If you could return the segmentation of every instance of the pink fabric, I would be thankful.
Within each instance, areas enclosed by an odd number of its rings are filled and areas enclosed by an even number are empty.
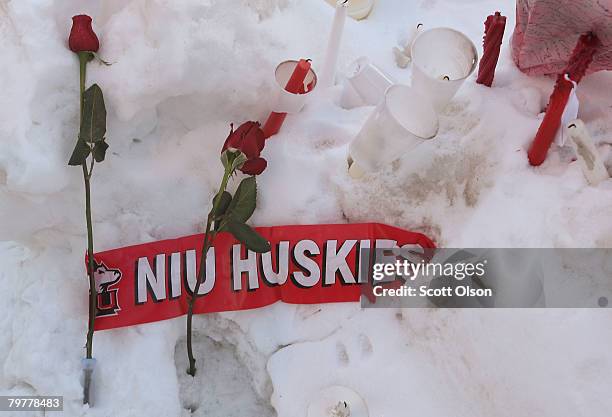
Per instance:
[[[517,0],[516,25],[512,41],[512,52],[513,58],[520,70],[530,75],[559,74],[566,66],[580,35],[590,32],[594,33],[602,44],[594,55],[593,63],[589,66],[587,73],[603,70],[612,70],[612,0]]]

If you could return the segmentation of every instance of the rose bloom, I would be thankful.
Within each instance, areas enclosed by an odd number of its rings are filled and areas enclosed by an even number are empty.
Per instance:
[[[81,52],[97,52],[99,49],[99,41],[92,27],[92,17],[85,15],[78,15],[73,17],[73,26],[72,26],[69,38],[69,46],[72,51],[76,53]]]
[[[249,121],[244,123],[235,131],[232,129],[222,148],[222,152],[227,150],[234,151],[240,151],[246,155],[248,161],[239,169],[244,173],[248,175],[259,175],[267,168],[267,161],[259,156],[265,145],[264,133],[257,122]]]

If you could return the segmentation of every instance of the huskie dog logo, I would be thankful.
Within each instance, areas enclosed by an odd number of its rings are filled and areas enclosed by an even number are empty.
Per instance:
[[[116,315],[120,309],[118,302],[118,289],[114,288],[113,289],[109,288],[119,282],[122,276],[121,270],[108,268],[103,262],[95,262],[94,268],[94,277],[97,296],[97,312],[96,316],[111,316]]]

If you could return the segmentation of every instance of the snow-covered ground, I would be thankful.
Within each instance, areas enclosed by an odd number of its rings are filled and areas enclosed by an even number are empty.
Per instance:
[[[93,175],[96,251],[199,232],[222,171],[217,155],[232,122],[265,118],[270,108],[273,68],[283,59],[306,57],[320,67],[334,10],[322,0],[0,0],[0,242],[0,395],[32,394],[65,395],[65,416],[258,416],[305,417],[307,405],[327,386],[349,386],[366,400],[372,417],[604,416],[612,412],[612,313],[608,310],[469,311],[461,310],[361,310],[358,305],[295,306],[278,304],[261,310],[196,317],[196,352],[201,368],[195,381],[185,377],[185,318],[95,334],[94,349],[99,365],[96,407],[88,409],[81,404],[80,367],[86,328],[87,306],[83,254],[85,246],[81,169],[66,167],[78,124],[78,70],[75,56],[65,47],[72,14],[90,13],[101,40],[101,55],[115,64],[110,67],[90,65],[90,80],[104,87],[108,110],[110,154]],[[410,70],[396,68],[391,50],[414,23],[453,27],[466,33],[480,49],[484,18],[497,9],[510,18],[493,89],[477,86],[473,75],[441,117],[440,135],[378,174],[357,182],[347,176],[346,148],[373,108],[345,110],[337,105],[341,88],[312,100],[299,116],[290,116],[280,134],[268,141],[263,154],[270,166],[259,180],[259,201],[253,224],[268,225],[377,221],[427,233],[444,247],[612,247],[612,181],[589,188],[578,165],[555,149],[541,168],[529,168],[525,151],[538,125],[554,81],[521,75],[510,58],[509,41],[513,26],[513,0],[380,0],[367,21],[348,20],[340,60],[342,66],[365,54],[401,82],[410,83]],[[587,76],[579,88],[581,115],[605,159],[612,163],[612,73]]]

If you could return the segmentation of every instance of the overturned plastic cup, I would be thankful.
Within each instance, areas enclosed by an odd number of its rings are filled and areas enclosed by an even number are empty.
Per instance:
[[[386,91],[395,81],[366,57],[360,57],[350,65],[347,71],[347,77],[344,82],[344,87],[340,103],[341,107],[348,109],[369,105],[373,106],[378,104],[382,99]]]
[[[307,73],[303,83],[300,84],[296,92],[287,91],[287,86],[299,62],[295,60],[287,60],[278,65],[275,71],[275,98],[272,107],[272,111],[279,113],[295,114],[301,111],[305,104],[309,93],[314,89],[317,83],[317,76],[314,70],[310,68]]]
[[[434,137],[438,131],[438,116],[429,101],[412,88],[404,85],[393,85],[386,90],[383,98],[349,146],[349,173],[354,177],[359,177],[368,172],[375,172],[380,170],[386,165],[425,141]]]
[[[429,99],[432,103],[435,110],[439,112],[445,108],[455,95],[463,83],[475,70],[478,60],[478,54],[475,46],[467,36],[454,29],[442,27],[427,30],[420,33],[414,41],[411,48],[412,66],[412,87],[418,92]]]

